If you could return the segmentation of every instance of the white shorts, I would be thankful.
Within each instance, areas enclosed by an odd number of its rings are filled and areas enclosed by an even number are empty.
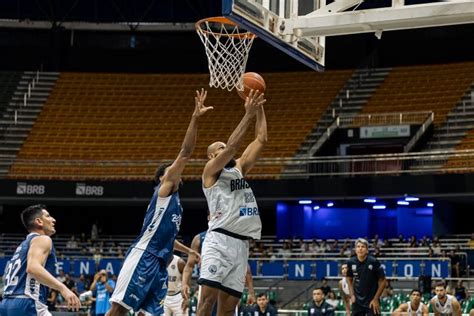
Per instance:
[[[182,308],[183,298],[180,292],[179,293],[169,296],[167,295],[164,302],[164,315],[167,316],[186,316],[188,315],[188,311],[183,311]]]
[[[245,286],[245,277],[248,265],[249,245],[248,241],[231,237],[219,232],[211,231],[207,233],[202,247],[200,277],[198,283],[202,285],[206,285],[211,287],[218,288],[231,295],[240,298]]]

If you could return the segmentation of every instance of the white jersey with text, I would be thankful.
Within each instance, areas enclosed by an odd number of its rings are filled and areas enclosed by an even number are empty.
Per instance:
[[[171,262],[168,266],[167,268],[168,276],[168,290],[167,295],[174,295],[180,292],[182,288],[182,274],[179,270],[178,266],[178,262],[181,258],[179,256],[173,255],[173,258]]]
[[[421,315],[423,314],[423,310],[424,304],[420,302],[420,303],[417,309],[415,310],[412,309],[412,307],[411,302],[407,302],[407,307],[408,305],[407,311],[408,315],[416,314],[417,315]]]
[[[259,214],[259,210],[254,195],[250,186],[243,176],[239,169],[235,168],[224,168],[221,172],[215,184],[209,188],[203,188],[208,204],[210,213],[209,230],[219,229],[223,229],[235,234],[256,239],[260,239],[262,226]]]
[[[439,300],[438,295],[434,296],[433,301],[435,309],[442,315],[452,315],[454,310],[452,304],[453,300],[453,296],[451,295],[446,295],[447,298],[444,304],[442,304]]]

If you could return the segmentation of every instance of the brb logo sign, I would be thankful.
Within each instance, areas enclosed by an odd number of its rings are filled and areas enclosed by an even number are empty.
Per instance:
[[[29,184],[25,182],[17,182],[17,187],[16,191],[17,195],[44,195],[45,193],[45,186],[43,185]]]
[[[103,196],[104,192],[104,190],[103,186],[97,186],[87,185],[84,183],[76,183],[76,189],[75,191],[76,195],[81,196]]]

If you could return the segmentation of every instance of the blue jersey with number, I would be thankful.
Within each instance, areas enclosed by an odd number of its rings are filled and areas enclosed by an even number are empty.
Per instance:
[[[165,198],[158,197],[159,186],[157,186],[154,193],[145,215],[144,223],[141,232],[131,247],[144,250],[158,257],[163,259],[165,263],[169,260],[173,253],[174,242],[180,227],[182,214],[182,209],[178,193],[178,191]]]
[[[27,264],[27,258],[30,245],[32,239],[40,235],[36,233],[30,233],[22,243],[17,248],[13,256],[7,264],[5,272],[5,277],[4,298],[23,296],[29,297],[46,305],[48,290],[46,286],[42,285],[31,275],[26,272]],[[51,252],[48,256],[44,266],[47,271],[53,275],[56,273],[56,259],[54,247],[53,246]]]

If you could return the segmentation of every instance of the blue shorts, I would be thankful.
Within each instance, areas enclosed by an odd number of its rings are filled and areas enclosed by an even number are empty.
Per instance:
[[[16,316],[20,315],[25,316],[50,316],[47,306],[30,298],[21,298],[17,297],[13,298],[7,298],[9,297],[3,299],[0,303],[0,316]]]
[[[153,314],[161,315],[164,311],[164,301],[167,291],[167,281],[168,277],[166,264],[163,260],[148,252],[140,249],[132,248],[127,255],[117,280],[115,288],[110,301],[121,305],[129,310],[137,311],[144,311]]]

